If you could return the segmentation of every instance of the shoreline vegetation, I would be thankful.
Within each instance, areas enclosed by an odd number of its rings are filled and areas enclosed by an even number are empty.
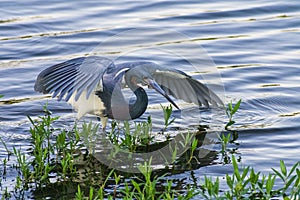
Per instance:
[[[81,128],[76,126],[71,130],[63,130],[52,126],[59,117],[53,117],[50,111],[44,106],[44,115],[36,118],[27,117],[31,124],[29,131],[30,135],[30,148],[25,150],[20,147],[15,147],[8,149],[3,139],[0,140],[7,152],[7,156],[1,160],[0,176],[1,199],[25,199],[29,198],[40,199],[44,198],[57,199],[121,199],[189,199],[195,198],[200,199],[269,199],[273,198],[292,199],[300,199],[300,162],[294,164],[291,168],[287,169],[286,164],[281,160],[278,166],[274,166],[270,174],[263,174],[250,167],[242,167],[238,165],[243,156],[236,151],[238,144],[238,131],[234,129],[234,114],[238,111],[241,104],[241,99],[235,105],[231,102],[227,105],[226,110],[228,121],[224,127],[224,131],[219,135],[218,142],[221,148],[216,154],[222,162],[217,164],[230,165],[233,172],[222,177],[214,177],[205,176],[194,184],[181,182],[176,179],[169,178],[170,175],[175,174],[181,166],[187,171],[193,171],[193,166],[201,164],[198,157],[203,131],[199,130],[199,134],[182,134],[183,139],[182,146],[186,148],[185,152],[179,155],[176,149],[172,151],[172,163],[167,164],[163,170],[153,170],[153,158],[137,165],[138,173],[127,173],[105,166],[94,157],[95,141],[100,125],[91,123],[83,123]],[[166,136],[166,142],[157,142],[152,134],[152,121],[150,116],[146,122],[122,123],[115,121],[111,123],[112,130],[106,135],[109,141],[116,147],[131,152],[144,152],[159,148],[168,144],[174,138]],[[172,117],[172,106],[162,106],[164,114],[164,127],[161,132],[162,135],[174,121]],[[14,183],[11,187],[3,187],[6,177],[16,175]]]

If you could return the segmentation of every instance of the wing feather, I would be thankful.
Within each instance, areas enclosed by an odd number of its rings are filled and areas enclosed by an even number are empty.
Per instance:
[[[182,71],[179,75],[177,70],[170,73],[170,70],[166,69],[165,70],[160,69],[160,70],[153,73],[153,77],[156,82],[164,89],[167,94],[190,103],[194,103],[200,106],[202,105],[209,108],[209,103],[215,106],[219,105],[223,105],[222,100],[211,90],[207,86],[187,75],[185,75]]]
[[[102,81],[102,77],[106,70],[110,69],[115,67],[112,61],[106,58],[95,56],[91,56],[87,57],[82,57],[69,60],[50,67],[41,72],[38,76],[34,87],[36,91],[44,93],[52,93],[54,98],[57,95],[60,101],[63,97],[67,102],[71,97],[71,96],[76,94],[75,98],[76,102],[85,90],[86,92],[86,99],[88,99],[91,94],[96,88],[101,90],[103,88]]]
[[[189,103],[194,103],[201,106],[209,107],[209,104],[216,106],[222,106],[223,104],[222,100],[211,90],[205,85],[183,72],[182,71],[157,65],[156,63],[150,62],[127,62],[125,63],[117,64],[117,68],[128,68],[127,74],[131,74],[128,76],[135,76],[139,78],[142,83],[142,78],[146,77],[152,79],[164,90],[166,94],[174,97],[174,98],[183,100]]]

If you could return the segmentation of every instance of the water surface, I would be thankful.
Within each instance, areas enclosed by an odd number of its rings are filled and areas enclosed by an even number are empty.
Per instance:
[[[266,172],[279,165],[279,160],[283,159],[289,167],[299,161],[300,145],[299,133],[300,111],[299,97],[300,91],[299,65],[300,61],[300,48],[298,42],[300,38],[300,5],[298,1],[222,1],[216,0],[203,3],[199,1],[118,1],[108,2],[84,1],[68,2],[59,0],[48,2],[30,0],[25,2],[0,1],[0,94],[4,95],[0,103],[0,135],[10,150],[14,146],[20,146],[25,150],[29,145],[29,122],[26,116],[37,116],[42,114],[42,106],[47,102],[51,111],[56,115],[62,116],[57,126],[70,126],[74,121],[73,111],[68,104],[37,93],[33,89],[35,79],[39,72],[49,66],[69,59],[90,54],[95,54],[118,59],[117,61],[150,60],[182,70],[205,82],[211,86],[225,87],[225,92],[219,91],[225,102],[243,100],[241,108],[235,117],[239,134],[238,152],[241,156],[241,164],[252,166],[259,171]],[[215,65],[209,68],[204,64],[195,70],[177,56],[161,49],[183,50],[184,44],[194,43],[202,47],[203,53],[199,58],[203,58],[205,50]],[[221,158],[217,155],[213,161],[192,171],[187,170],[175,176],[187,183],[199,180],[205,175],[222,176],[232,171],[231,166],[218,164]],[[111,36],[135,28],[153,28],[158,30],[132,33],[127,41],[125,36],[118,40],[109,40]],[[146,119],[148,113],[160,113],[159,103],[164,101],[151,92],[150,97],[150,109],[142,119]],[[168,33],[176,31],[188,38],[182,41],[168,37]],[[6,158],[6,150],[0,146],[0,159]],[[213,125],[210,117],[200,123]],[[198,58],[192,49],[188,59]],[[189,121],[182,121],[178,124],[182,126],[190,126]],[[13,182],[14,177],[8,177],[4,185]],[[103,47],[99,44],[104,41],[108,41]],[[218,151],[221,147],[217,145],[213,147]],[[132,43],[132,37],[136,39],[135,44]],[[159,121],[158,117],[153,121]]]

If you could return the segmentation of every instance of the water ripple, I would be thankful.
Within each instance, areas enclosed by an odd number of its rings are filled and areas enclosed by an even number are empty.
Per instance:
[[[27,115],[37,116],[42,114],[42,107],[47,101],[54,114],[63,116],[56,125],[61,127],[73,125],[74,121],[72,108],[66,103],[57,101],[36,93],[33,89],[35,78],[39,72],[49,66],[72,58],[91,54],[112,57],[118,57],[118,61],[131,61],[141,59],[154,60],[159,63],[182,70],[201,80],[204,76],[217,75],[222,77],[222,81],[216,82],[212,78],[208,85],[225,86],[225,103],[242,99],[241,108],[234,117],[239,134],[239,152],[242,156],[242,162],[258,167],[262,172],[279,164],[279,159],[285,159],[289,165],[297,162],[300,150],[299,143],[300,106],[299,101],[300,88],[299,79],[300,48],[298,43],[300,35],[300,5],[298,1],[272,1],[268,0],[256,1],[222,1],[218,0],[203,2],[194,0],[173,2],[161,0],[151,1],[70,1],[55,0],[50,2],[46,1],[28,0],[30,1],[0,1],[0,8],[0,55],[0,94],[5,95],[0,101],[0,136],[6,141],[11,149],[14,144],[28,146],[28,126]],[[165,48],[193,52],[187,44],[191,43],[203,47],[217,67],[212,71],[204,64],[197,70],[190,70],[183,58],[160,51],[159,48]],[[102,46],[97,46],[112,35],[137,27],[151,28],[164,28],[156,32],[139,32]],[[212,124],[211,110],[201,112],[202,124],[211,126],[212,129],[222,129],[226,119],[220,114],[215,121],[222,125]],[[148,113],[154,113],[157,117],[154,122],[160,123],[162,115],[159,104],[163,102],[157,96],[150,94],[151,99]],[[175,126],[186,128],[198,127],[193,120],[194,116],[199,114],[199,110],[192,110],[193,115],[187,120],[180,119]],[[217,165],[204,168],[214,175],[223,175],[230,171],[224,166]],[[170,37],[167,30],[180,31],[186,39]],[[203,176],[203,169],[193,170],[198,176]],[[188,55],[188,59],[197,59],[203,55]],[[0,152],[6,153],[2,146]],[[144,115],[141,120],[147,119]],[[186,177],[183,172],[180,176]]]

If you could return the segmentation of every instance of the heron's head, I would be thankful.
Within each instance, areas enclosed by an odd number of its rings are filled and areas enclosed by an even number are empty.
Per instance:
[[[135,89],[136,88],[140,86],[138,85],[148,85],[149,87],[149,83],[152,81],[153,77],[153,73],[155,70],[155,65],[154,67],[153,63],[146,63],[146,62],[129,69],[125,74],[125,80],[128,85],[131,89]]]
[[[146,63],[139,63],[135,66],[129,69],[125,74],[125,80],[130,89],[135,90],[141,86],[139,85],[147,85],[148,87],[153,89],[162,95],[178,109],[180,108],[175,104],[175,103],[161,87],[153,78],[153,75],[158,68],[158,67],[159,66],[154,63],[150,63],[144,62]]]

